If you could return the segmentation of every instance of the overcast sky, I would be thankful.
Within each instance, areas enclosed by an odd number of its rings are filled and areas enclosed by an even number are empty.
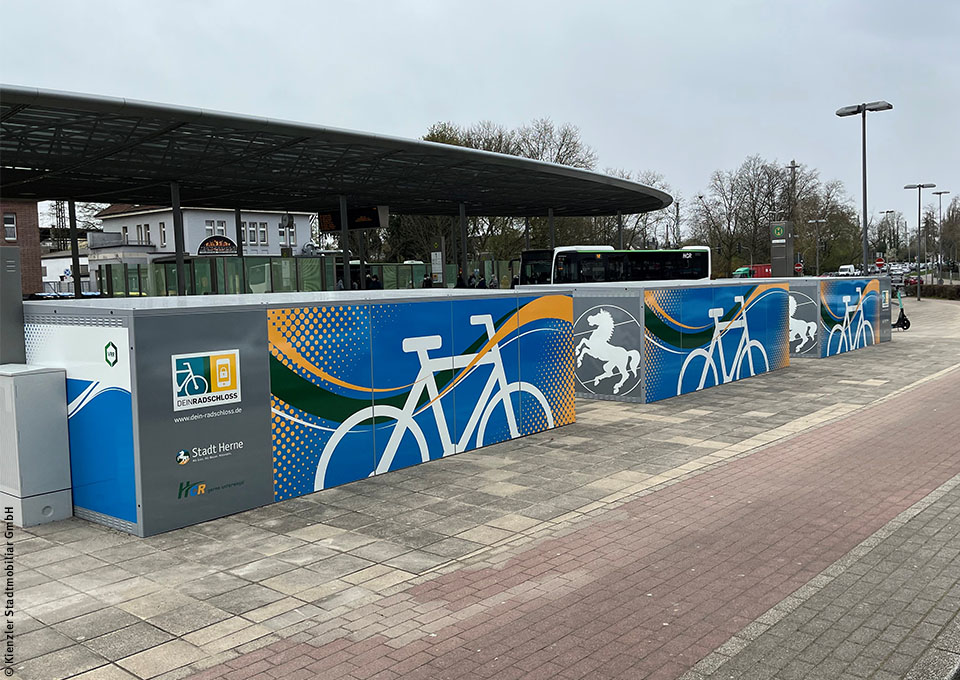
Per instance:
[[[786,164],[792,159],[818,169],[824,179],[841,179],[860,206],[860,118],[838,119],[833,113],[841,106],[879,99],[893,102],[895,110],[868,115],[869,212],[897,208],[915,222],[916,194],[902,190],[904,183],[935,182],[941,188],[960,193],[960,2],[883,0],[815,2],[753,1],[640,2],[485,0],[420,2],[268,1],[0,0],[4,27],[0,81],[9,84],[115,96],[274,117],[406,137],[420,137],[434,121],[447,120],[466,125],[485,118],[512,127],[538,117],[573,123],[599,155],[601,167],[659,171],[674,190],[689,198],[704,190],[712,170],[734,168],[753,153]]]

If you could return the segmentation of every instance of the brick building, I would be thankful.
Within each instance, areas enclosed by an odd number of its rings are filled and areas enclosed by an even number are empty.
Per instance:
[[[0,203],[3,225],[2,244],[8,246],[18,246],[20,250],[22,288],[24,296],[42,291],[41,258],[39,227],[38,205],[36,201],[14,200],[2,200]]]

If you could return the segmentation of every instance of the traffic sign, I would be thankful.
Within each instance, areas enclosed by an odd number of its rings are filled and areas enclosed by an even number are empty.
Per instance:
[[[878,268],[884,267],[885,261],[883,257],[877,257],[875,263]]]
[[[799,274],[803,272],[803,265],[802,263],[799,263],[795,264],[794,269],[797,274]]]

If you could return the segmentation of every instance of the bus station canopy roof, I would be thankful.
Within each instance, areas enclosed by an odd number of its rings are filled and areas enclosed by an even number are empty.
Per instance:
[[[464,202],[468,214],[490,216],[544,216],[551,207],[557,216],[592,216],[640,213],[664,208],[673,202],[669,194],[634,182],[590,171],[479,150],[300,123],[122,99],[2,85],[0,89],[0,197],[18,199],[170,205],[172,181],[178,181],[183,206],[324,212],[339,208],[339,195],[345,195],[350,207],[388,205],[392,213],[454,216]]]

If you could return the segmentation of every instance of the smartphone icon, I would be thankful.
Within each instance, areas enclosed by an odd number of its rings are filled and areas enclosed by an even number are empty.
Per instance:
[[[216,382],[218,388],[226,389],[229,388],[232,382],[230,367],[230,360],[227,358],[222,358],[217,360],[215,364]]]

